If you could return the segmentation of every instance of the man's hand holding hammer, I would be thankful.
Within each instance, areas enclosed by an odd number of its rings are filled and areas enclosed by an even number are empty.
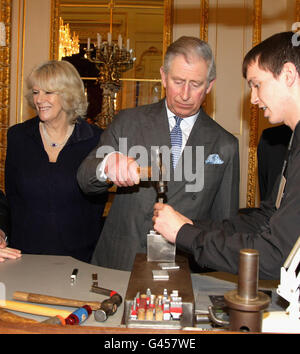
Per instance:
[[[116,152],[111,154],[107,159],[104,171],[108,179],[112,182],[119,187],[125,187],[132,186],[140,183],[140,177],[139,166],[136,161],[132,158],[125,155],[121,153]]]

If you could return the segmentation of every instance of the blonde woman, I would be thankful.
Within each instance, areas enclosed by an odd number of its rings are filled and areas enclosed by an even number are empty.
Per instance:
[[[83,119],[87,107],[87,103],[83,84],[77,71],[73,65],[65,61],[48,61],[33,69],[27,80],[28,90],[27,98],[32,107],[37,111],[37,116],[10,128],[7,136],[7,153],[5,173],[6,193],[11,211],[11,231],[9,239],[9,246],[18,248],[24,253],[65,255],[89,262],[93,250],[101,230],[101,217],[107,196],[90,198],[82,193],[76,181],[76,172],[79,165],[86,156],[96,145],[102,132],[100,128],[89,124]]]

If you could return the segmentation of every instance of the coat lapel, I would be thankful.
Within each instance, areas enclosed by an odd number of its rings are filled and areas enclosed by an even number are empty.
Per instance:
[[[159,146],[165,145],[170,146],[169,127],[166,108],[165,106],[165,102],[166,101],[162,100],[152,107],[152,108],[145,112],[144,121],[142,122],[143,126],[142,131],[144,135],[144,140],[148,146],[158,145]]]
[[[143,136],[141,140],[148,152],[148,160],[156,172],[155,173],[156,178],[158,178],[158,165],[156,164],[155,157],[156,156],[154,147],[160,148],[165,146],[170,150],[170,145],[169,126],[167,114],[164,99],[158,103],[154,105],[152,105],[151,109],[145,111],[141,123],[141,128],[140,130]]]

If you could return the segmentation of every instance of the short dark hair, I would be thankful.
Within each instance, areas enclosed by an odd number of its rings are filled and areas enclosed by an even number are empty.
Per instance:
[[[255,62],[258,61],[258,66],[262,69],[266,71],[270,71],[274,77],[278,77],[282,70],[284,63],[290,62],[294,64],[300,76],[300,46],[296,46],[293,42],[293,36],[296,35],[294,32],[290,31],[288,32],[284,32],[278,33],[266,39],[251,49],[246,55],[244,59],[243,64],[242,70],[244,78],[246,78],[247,74],[248,67]]]

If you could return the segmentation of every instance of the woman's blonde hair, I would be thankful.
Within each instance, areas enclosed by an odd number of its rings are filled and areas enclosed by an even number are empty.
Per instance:
[[[33,94],[32,90],[35,85],[44,91],[57,93],[61,98],[61,103],[63,108],[71,122],[75,122],[78,116],[83,117],[86,115],[87,105],[88,105],[84,89],[83,83],[76,68],[70,63],[66,61],[61,61],[54,60],[45,62],[33,69],[27,79],[27,86],[29,91],[26,97],[30,105],[35,108],[33,101]]]

